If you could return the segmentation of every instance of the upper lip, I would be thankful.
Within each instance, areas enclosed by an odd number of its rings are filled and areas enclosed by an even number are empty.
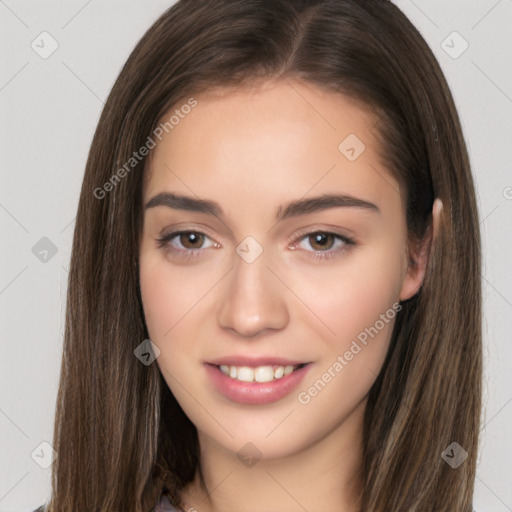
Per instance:
[[[217,366],[225,365],[228,366],[243,366],[252,367],[276,365],[283,366],[295,366],[308,363],[305,361],[295,360],[282,357],[270,356],[249,357],[245,356],[227,356],[207,361],[205,363]]]

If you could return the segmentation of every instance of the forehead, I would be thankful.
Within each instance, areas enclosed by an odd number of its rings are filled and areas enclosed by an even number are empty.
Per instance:
[[[283,79],[252,87],[221,89],[194,96],[195,106],[191,108],[181,108],[187,101],[175,105],[161,120],[162,125],[174,115],[173,124],[168,125],[156,147],[152,150],[144,196],[145,200],[154,194],[171,189],[207,197],[214,195],[220,201],[239,196],[260,196],[265,203],[273,197],[301,197],[314,188],[318,192],[338,191],[363,196],[379,202],[393,195],[398,199],[398,185],[381,163],[375,133],[376,116],[366,107],[345,96],[297,80]]]

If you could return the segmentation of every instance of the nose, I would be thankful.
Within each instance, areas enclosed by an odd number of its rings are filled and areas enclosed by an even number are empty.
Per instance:
[[[219,303],[218,316],[219,325],[223,328],[234,332],[240,337],[254,337],[270,330],[281,330],[289,323],[289,311],[286,303],[285,288],[281,282],[267,266],[265,252],[252,263],[248,263],[238,256],[235,260],[234,269],[227,275],[228,280]]]

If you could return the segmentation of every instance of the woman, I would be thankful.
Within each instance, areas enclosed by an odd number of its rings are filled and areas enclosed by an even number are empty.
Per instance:
[[[474,187],[458,117],[446,81],[427,44],[398,8],[388,1],[312,0],[180,0],[157,20],[134,49],[115,84],[101,116],[88,159],[77,215],[69,280],[63,362],[56,414],[52,496],[46,510],[150,511],[157,510],[238,511],[471,511],[477,454],[481,391],[481,324],[480,243]]]

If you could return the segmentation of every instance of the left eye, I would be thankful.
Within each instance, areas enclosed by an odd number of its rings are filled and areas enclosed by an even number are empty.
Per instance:
[[[310,234],[305,236],[300,240],[307,241],[313,249],[316,251],[320,250],[331,249],[335,243],[337,238],[340,239],[334,234],[332,233],[317,232]],[[315,244],[318,247],[314,247]]]
[[[355,242],[351,239],[345,236],[330,232],[318,231],[313,231],[315,232],[303,233],[298,239],[299,243],[298,246],[304,249],[308,252],[312,252],[302,245],[305,243],[314,250],[313,257],[316,259],[327,258],[345,253],[350,245],[354,245]]]

